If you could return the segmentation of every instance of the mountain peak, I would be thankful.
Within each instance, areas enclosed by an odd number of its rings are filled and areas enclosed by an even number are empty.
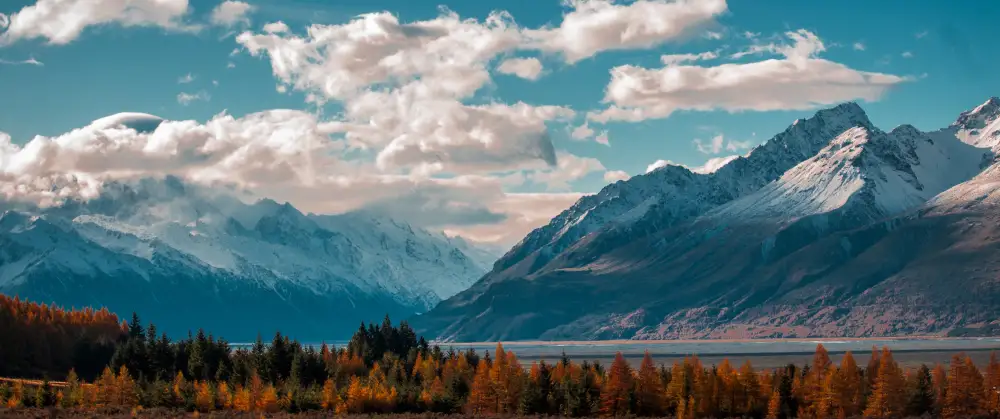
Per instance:
[[[997,118],[1000,114],[1000,98],[994,96],[975,108],[966,112],[962,112],[956,121],[953,125],[961,128],[970,129],[975,129],[984,127],[989,121]]]
[[[823,120],[842,119],[846,119],[854,121],[868,122],[867,114],[859,104],[855,102],[845,102],[834,107],[820,110],[815,114],[814,118]]]

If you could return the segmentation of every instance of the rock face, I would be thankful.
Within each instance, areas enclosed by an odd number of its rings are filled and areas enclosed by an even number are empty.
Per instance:
[[[424,311],[467,287],[488,270],[495,258],[462,241],[422,230],[398,221],[361,212],[332,216],[303,214],[292,206],[265,199],[249,205],[231,195],[183,184],[176,178],[107,185],[99,198],[45,209],[16,207],[10,202],[0,216],[0,293],[68,306],[104,306],[126,317],[135,311],[170,334],[184,334],[193,324],[231,339],[247,340],[279,330],[303,339],[328,340],[350,335],[361,321],[379,321],[386,313],[401,319]]]
[[[858,105],[850,103],[818,112],[814,117],[799,121],[751,152],[706,175],[673,165],[608,186],[595,195],[585,197],[514,247],[477,284],[447,300],[415,321],[419,331],[445,340],[729,338],[815,336],[868,336],[961,333],[989,330],[1000,309],[1000,290],[997,284],[996,219],[1000,214],[1000,200],[993,200],[1000,176],[993,159],[1000,137],[992,132],[1000,127],[1000,102],[994,97],[942,130],[924,133],[906,124],[886,133],[873,126]]]

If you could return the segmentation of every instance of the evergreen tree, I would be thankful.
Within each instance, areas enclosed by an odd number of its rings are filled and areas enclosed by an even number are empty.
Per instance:
[[[907,410],[907,413],[912,416],[920,416],[932,412],[934,403],[934,399],[932,381],[930,369],[923,363],[915,373],[915,384],[910,393],[911,394]]]

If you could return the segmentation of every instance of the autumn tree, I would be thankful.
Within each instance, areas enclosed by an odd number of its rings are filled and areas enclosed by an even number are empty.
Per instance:
[[[494,390],[490,378],[490,368],[486,359],[481,359],[476,369],[475,373],[466,405],[466,411],[471,414],[478,415],[489,413],[494,413],[495,399]]]
[[[636,409],[636,413],[641,416],[663,416],[665,412],[664,391],[662,383],[658,372],[654,364],[650,353],[646,351],[642,362],[639,369],[635,387]]]
[[[984,399],[986,412],[993,417],[1000,417],[1000,362],[998,362],[996,352],[991,352],[988,365],[987,364],[984,380]]]
[[[630,412],[632,381],[633,378],[631,369],[621,352],[617,352],[610,369],[608,376],[601,393],[601,413],[606,416],[625,416]]]
[[[879,357],[879,363],[877,369],[877,376],[873,387],[873,391],[864,413],[865,417],[880,418],[891,418],[900,417],[905,413],[906,399],[904,379],[901,371],[893,359],[892,355],[888,348],[884,347]]]
[[[984,399],[983,379],[978,369],[969,357],[963,357],[956,354],[952,359],[949,368],[945,401],[942,408],[942,416],[946,418],[954,418],[975,416],[983,413]]]

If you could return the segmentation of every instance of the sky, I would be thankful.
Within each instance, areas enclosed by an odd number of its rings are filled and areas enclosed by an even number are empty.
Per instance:
[[[514,0],[494,1],[360,0],[4,0],[0,7],[0,192],[5,198],[53,205],[70,198],[95,196],[104,181],[170,174],[201,184],[234,186],[319,214],[368,209],[477,241],[511,245],[586,194],[668,162],[705,172],[769,139],[797,119],[845,101],[858,101],[876,125],[886,130],[907,122],[925,131],[945,127],[963,112],[1000,93],[1000,56],[991,28],[1000,14],[1000,2],[968,2],[957,8],[944,2],[842,0],[831,2],[725,0]],[[126,111],[165,119],[153,132],[91,122]]]

